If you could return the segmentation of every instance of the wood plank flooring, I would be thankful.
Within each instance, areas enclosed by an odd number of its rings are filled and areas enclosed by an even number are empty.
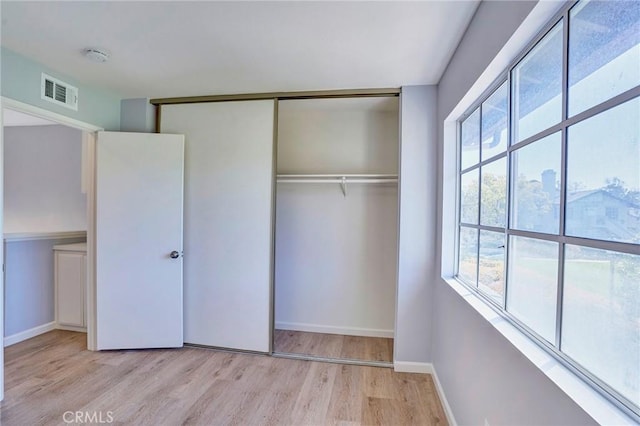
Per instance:
[[[274,351],[279,352],[309,355],[321,357],[393,362],[393,339],[387,338],[352,336],[283,330],[275,330],[274,339]]]
[[[62,425],[66,411],[79,412],[86,416],[100,416],[104,423],[111,418],[114,424],[133,425],[386,425],[446,425],[446,420],[430,375],[395,373],[392,369],[302,361],[258,355],[231,353],[195,348],[94,352],[86,351],[86,334],[55,330],[5,349],[5,399],[0,405],[0,424],[7,426]],[[99,423],[99,417],[93,417],[95,424]]]

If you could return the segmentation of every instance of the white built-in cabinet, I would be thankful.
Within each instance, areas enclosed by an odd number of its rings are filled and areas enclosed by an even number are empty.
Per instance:
[[[86,331],[85,311],[86,265],[86,243],[76,243],[74,244],[63,244],[54,246],[55,314],[56,321],[58,328],[79,331]]]

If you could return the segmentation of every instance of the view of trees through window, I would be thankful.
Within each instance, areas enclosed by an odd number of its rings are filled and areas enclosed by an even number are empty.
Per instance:
[[[564,13],[520,61],[514,64],[505,80],[460,121],[460,177],[458,278],[494,303],[506,317],[522,327],[563,360],[578,368],[586,377],[636,415],[640,416],[640,1],[579,1]]]

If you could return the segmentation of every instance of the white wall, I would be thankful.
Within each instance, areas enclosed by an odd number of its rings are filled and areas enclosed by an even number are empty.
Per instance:
[[[278,109],[278,142],[277,165],[278,173],[386,173],[390,174],[397,173],[398,143],[398,99],[394,97],[378,98],[314,99],[280,101]]]
[[[54,125],[50,126],[30,126],[4,127],[4,233],[43,232],[72,231],[86,230],[86,196],[81,191],[82,157],[82,131],[64,126]]]
[[[277,188],[276,234],[275,315],[276,328],[293,329],[344,334],[393,337],[395,305],[397,218],[397,186],[393,184],[348,184],[345,198],[338,184],[278,183]],[[278,154],[277,173],[340,173],[351,174],[374,173],[397,174],[398,142],[398,98],[379,99],[293,100],[279,102]]]
[[[487,424],[585,425],[595,423],[588,415],[520,352],[492,325],[442,279],[436,273],[432,304],[434,329],[432,336],[433,364],[458,424]],[[451,123],[443,124],[452,111],[461,115],[460,105],[471,102],[498,76],[496,71],[491,76],[486,70],[495,58],[504,62],[497,67],[504,69],[518,49],[505,56],[503,47],[509,42],[524,45],[533,34],[514,33],[529,15],[528,25],[532,25],[537,18],[531,12],[539,11],[538,6],[559,8],[548,2],[482,2],[464,37],[440,82],[438,89],[438,227],[438,247],[444,246],[442,257],[438,254],[438,263],[443,259],[443,275],[452,273],[455,212],[453,208],[455,193],[455,151],[455,128]],[[549,16],[538,24],[545,24]],[[443,161],[447,151],[447,164]],[[442,209],[443,201],[447,209]]]
[[[276,236],[276,267],[275,308],[276,329],[297,329],[322,332],[393,337],[396,262],[397,189],[386,185],[348,185],[346,198],[337,184],[299,184],[279,183],[277,189]]]
[[[435,274],[435,240],[436,152],[436,88],[432,86],[407,86],[402,88],[401,104],[400,193],[397,311],[396,324],[396,337],[394,349],[394,361],[399,368],[399,363],[405,362],[426,364],[431,361],[432,299],[432,283],[430,279]]]
[[[5,284],[4,273],[0,277],[0,324],[4,335],[4,302]],[[3,349],[0,353],[0,401],[4,400],[4,352]],[[0,230],[2,230],[4,221],[3,216],[3,194],[4,192],[3,173],[0,173],[0,199]],[[4,153],[4,132],[0,132],[0,153]],[[0,259],[5,259],[4,248],[4,243],[0,247]],[[3,114],[0,113],[0,127],[4,127]],[[2,162],[0,164],[3,164],[4,154],[1,154],[2,158]]]

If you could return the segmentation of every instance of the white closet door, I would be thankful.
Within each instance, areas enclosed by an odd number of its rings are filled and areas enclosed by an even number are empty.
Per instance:
[[[185,134],[185,180],[184,283],[185,343],[264,352],[270,352],[271,318],[273,153],[274,149],[274,100],[164,105],[161,111],[161,132]]]

